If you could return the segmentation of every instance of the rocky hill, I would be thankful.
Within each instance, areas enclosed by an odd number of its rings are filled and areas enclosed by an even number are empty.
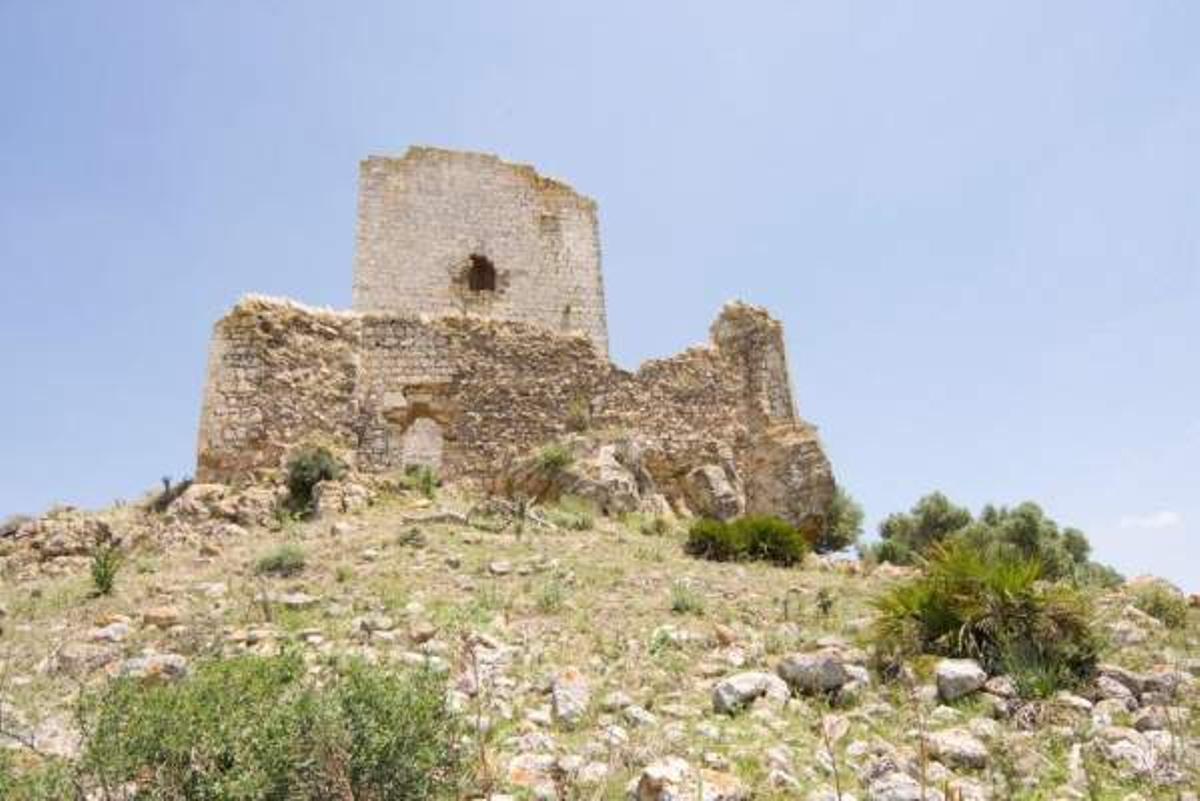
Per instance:
[[[575,501],[521,505],[434,485],[431,476],[364,483],[352,476],[318,485],[316,515],[302,519],[277,512],[287,492],[281,484],[238,489],[200,484],[95,513],[60,508],[38,519],[13,521],[0,532],[0,723],[12,775],[79,759],[84,746],[77,700],[118,677],[156,687],[187,682],[195,667],[216,658],[297,651],[313,672],[341,656],[358,656],[370,663],[430,668],[447,679],[448,709],[466,722],[467,797],[680,799],[803,798],[824,799],[1195,798],[1200,779],[1200,622],[1195,608],[1170,626],[1133,606],[1137,584],[1089,592],[1096,625],[1105,636],[1099,664],[1083,685],[1041,698],[1023,698],[1008,676],[987,674],[976,661],[925,656],[909,659],[900,673],[881,669],[874,653],[875,599],[911,576],[915,569],[810,555],[797,567],[704,561],[685,553],[686,521],[632,514],[609,518]],[[139,797],[137,780],[119,790],[82,788],[93,797]],[[107,575],[101,553],[112,557],[111,593],[96,592]]]

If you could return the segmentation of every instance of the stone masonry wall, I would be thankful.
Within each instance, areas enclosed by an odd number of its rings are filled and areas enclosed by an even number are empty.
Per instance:
[[[596,205],[564,184],[539,176],[531,167],[503,162],[495,156],[413,147],[401,158],[371,157],[361,163],[353,297],[354,311],[390,314],[466,315],[534,324],[559,333],[580,333],[591,340],[599,353],[607,355],[607,332]],[[495,290],[471,291],[467,278],[474,256],[486,258],[495,268]]]
[[[824,512],[833,493],[833,478],[814,429],[797,417],[790,391],[781,326],[760,309],[740,304],[727,305],[712,328],[710,343],[669,359],[650,361],[633,374],[615,367],[584,336],[559,336],[540,326],[459,316],[432,319],[392,314],[311,311],[286,301],[245,300],[216,326],[200,434],[198,481],[235,482],[281,467],[288,450],[306,441],[324,441],[352,457],[362,472],[382,472],[413,464],[435,464],[443,476],[485,483],[504,466],[568,432],[575,417],[585,413],[593,430],[637,431],[649,444],[645,465],[667,494],[677,493],[686,473],[702,464],[733,464],[745,483],[747,511],[782,514],[798,522]]]

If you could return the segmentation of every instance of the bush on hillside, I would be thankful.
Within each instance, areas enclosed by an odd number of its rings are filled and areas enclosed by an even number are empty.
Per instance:
[[[862,532],[863,511],[860,505],[842,488],[838,486],[823,529],[819,531],[812,545],[817,554],[840,551],[855,545]]]
[[[977,519],[966,509],[952,503],[943,494],[935,492],[920,499],[910,512],[890,515],[880,526],[881,540],[862,549],[864,558],[874,561],[906,565],[918,564],[944,544],[963,542],[989,558],[1015,557],[1042,562],[1042,577],[1049,579],[1071,579],[1079,583],[1111,585],[1117,573],[1089,560],[1091,545],[1081,531],[1070,527],[1062,528],[1035,503],[1026,502],[1011,508],[986,505]]]
[[[265,575],[272,575],[282,577],[291,577],[297,575],[303,571],[306,565],[306,557],[303,549],[296,545],[290,543],[279,546],[259,559],[255,567],[256,574]]]
[[[685,548],[689,554],[716,561],[761,560],[783,566],[798,564],[808,551],[808,543],[802,534],[784,520],[767,516],[748,516],[729,522],[706,519],[698,520],[691,526]]]
[[[114,591],[116,579],[122,565],[122,556],[119,548],[111,544],[97,545],[91,556],[90,571],[94,594],[98,596],[109,596]]]
[[[941,492],[933,492],[919,500],[909,512],[892,514],[881,523],[879,529],[880,536],[883,540],[897,543],[909,552],[918,553],[924,552],[953,534],[962,530],[972,522],[971,513],[966,508],[955,505]]]
[[[343,467],[328,449],[320,446],[311,446],[298,451],[287,463],[288,508],[298,515],[310,515],[314,510],[314,500],[313,491],[316,485],[322,481],[339,479],[343,473]]]
[[[1095,664],[1100,641],[1091,624],[1084,595],[1068,585],[1043,581],[1043,562],[1007,551],[985,554],[964,541],[954,541],[931,551],[923,575],[892,588],[875,603],[879,614],[875,628],[877,654],[885,664],[896,665],[902,658],[923,653],[979,660],[990,673],[1009,673],[1026,695],[1042,695],[1073,685],[1090,674]]]
[[[407,465],[401,480],[401,486],[409,490],[416,491],[425,497],[432,500],[436,495],[437,489],[441,483],[436,471],[428,465]]]
[[[297,653],[275,657],[243,657],[200,664],[193,676],[174,684],[147,686],[128,679],[117,680],[84,703],[90,736],[83,746],[79,772],[86,787],[121,787],[136,781],[140,798],[316,799],[367,798],[382,801],[455,797],[463,774],[458,745],[461,733],[458,719],[447,710],[443,682],[427,671],[403,673],[355,662],[337,671],[319,686]]]
[[[559,443],[552,443],[542,448],[537,454],[536,461],[538,468],[547,475],[551,476],[556,475],[571,465],[575,458],[567,447]]]
[[[1169,628],[1181,628],[1186,626],[1189,609],[1187,600],[1181,593],[1159,581],[1155,581],[1135,589],[1134,606],[1141,611],[1152,616]]]
[[[162,479],[163,489],[150,501],[150,508],[157,513],[164,513],[173,502],[185,493],[193,485],[193,480],[189,477],[177,483],[172,483],[172,479],[165,475]]]

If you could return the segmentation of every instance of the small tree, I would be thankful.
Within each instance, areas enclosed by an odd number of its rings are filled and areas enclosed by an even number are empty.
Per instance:
[[[966,508],[955,505],[941,492],[933,492],[919,500],[909,513],[891,514],[880,526],[879,532],[882,539],[896,542],[918,552],[927,550],[930,546],[940,542],[969,525],[972,521],[971,513]]]
[[[341,477],[343,470],[342,466],[329,450],[323,447],[315,446],[299,450],[287,464],[287,485],[289,493],[288,504],[292,512],[302,515],[312,515],[314,504],[313,490],[320,481],[335,480]]]
[[[813,549],[818,553],[841,551],[856,544],[862,532],[864,514],[861,506],[842,488],[838,486],[828,515],[824,529],[820,531],[813,544]]]

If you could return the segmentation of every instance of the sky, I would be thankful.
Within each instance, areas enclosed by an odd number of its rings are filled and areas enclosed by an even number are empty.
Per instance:
[[[788,354],[801,414],[818,426],[840,483],[865,506],[869,527],[936,488],[968,507],[1036,500],[1058,521],[1087,531],[1097,557],[1130,575],[1153,572],[1200,592],[1200,3],[1190,2],[681,2],[244,2],[0,0],[0,514],[36,513],[57,502],[92,507],[138,497],[163,477],[191,474],[210,326],[246,292],[289,296],[315,305],[350,306],[357,162],[369,154],[400,154],[412,143],[492,152],[563,179],[599,202],[612,355],[625,368],[702,341],[721,304],[736,297],[766,306],[786,324]]]

